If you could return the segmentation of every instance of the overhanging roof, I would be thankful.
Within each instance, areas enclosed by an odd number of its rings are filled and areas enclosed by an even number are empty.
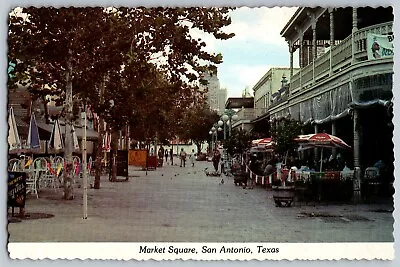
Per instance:
[[[226,109],[235,108],[254,108],[254,97],[249,97],[245,98],[241,97],[231,97],[227,99],[225,107]]]
[[[252,120],[251,119],[251,123],[254,123],[264,120],[268,121],[270,116],[269,112],[267,113],[266,113]]]

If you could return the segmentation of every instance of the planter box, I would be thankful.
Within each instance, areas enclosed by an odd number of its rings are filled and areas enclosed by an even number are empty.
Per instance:
[[[281,207],[283,202],[284,204],[285,202],[285,206],[290,207],[294,199],[295,193],[295,187],[293,186],[274,186],[272,187],[273,193],[273,197],[275,204],[277,207]]]

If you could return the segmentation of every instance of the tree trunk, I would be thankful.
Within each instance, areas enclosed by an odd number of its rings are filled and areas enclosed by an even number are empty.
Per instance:
[[[111,173],[111,181],[114,182],[116,181],[117,173],[117,167],[116,163],[118,148],[118,144],[119,140],[118,139],[119,135],[118,130],[113,128],[112,131],[111,144],[111,148],[113,156],[111,160],[111,168],[112,166]]]
[[[102,168],[102,161],[104,154],[102,144],[104,143],[102,142],[105,134],[104,127],[104,120],[101,118],[99,118],[99,124],[98,128],[99,132],[98,143],[96,151],[95,166],[95,172],[94,189],[100,189],[100,180]]]
[[[104,136],[105,136],[104,119],[101,117],[99,117],[98,126],[98,131],[99,135],[98,140],[98,146],[96,151],[95,168],[95,172],[94,189],[100,189],[100,180],[102,167],[103,151],[102,145]],[[103,82],[100,85],[100,103],[103,104],[104,102],[104,95],[105,81],[103,78]]]
[[[197,148],[197,154],[199,155],[201,151],[201,143],[199,142],[195,142],[197,141],[194,142]]]
[[[63,177],[63,187],[64,185],[63,199],[67,200],[71,200],[74,198],[73,187],[74,178],[73,163],[72,153],[73,151],[72,123],[73,114],[72,87],[72,69],[71,54],[71,50],[69,50],[69,58],[67,62],[66,81],[66,99],[65,104],[66,110],[65,125],[66,129],[65,134],[65,146],[64,161],[65,163]]]
[[[130,126],[126,125],[125,132],[125,146],[127,153],[128,159],[128,163],[129,161],[129,151],[130,147],[129,136],[129,127]],[[129,168],[128,166],[128,170],[126,178],[127,180],[129,177]]]

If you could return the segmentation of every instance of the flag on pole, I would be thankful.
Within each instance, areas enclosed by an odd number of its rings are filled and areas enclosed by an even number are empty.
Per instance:
[[[55,120],[54,123],[50,138],[48,146],[49,149],[54,149],[58,150],[63,148],[64,147],[62,137],[60,128],[58,120]]]
[[[8,119],[8,124],[9,128],[8,137],[9,150],[17,149],[21,148],[21,142],[19,136],[17,127],[14,114],[13,109],[14,108],[10,107]]]
[[[33,149],[39,148],[40,150],[40,139],[37,125],[34,113],[31,113],[31,117],[30,121],[28,137],[27,142],[27,147]]]

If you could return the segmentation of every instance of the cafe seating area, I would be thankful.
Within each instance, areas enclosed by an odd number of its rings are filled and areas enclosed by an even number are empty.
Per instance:
[[[308,172],[300,171],[295,173],[294,185],[295,187],[296,197],[300,200],[307,202],[311,201],[318,202],[335,202],[350,201],[353,195],[353,189],[354,171],[338,171],[316,172]]]
[[[50,188],[57,191],[63,186],[63,179],[62,172],[65,166],[64,158],[59,156],[51,157],[39,157],[34,159],[30,156],[22,156],[24,157],[10,159],[8,163],[8,171],[17,172],[22,172],[26,173],[26,181],[27,193],[30,193],[38,198],[40,190],[44,188]],[[82,169],[80,157],[74,156],[73,159],[74,173],[75,177],[79,177]]]

